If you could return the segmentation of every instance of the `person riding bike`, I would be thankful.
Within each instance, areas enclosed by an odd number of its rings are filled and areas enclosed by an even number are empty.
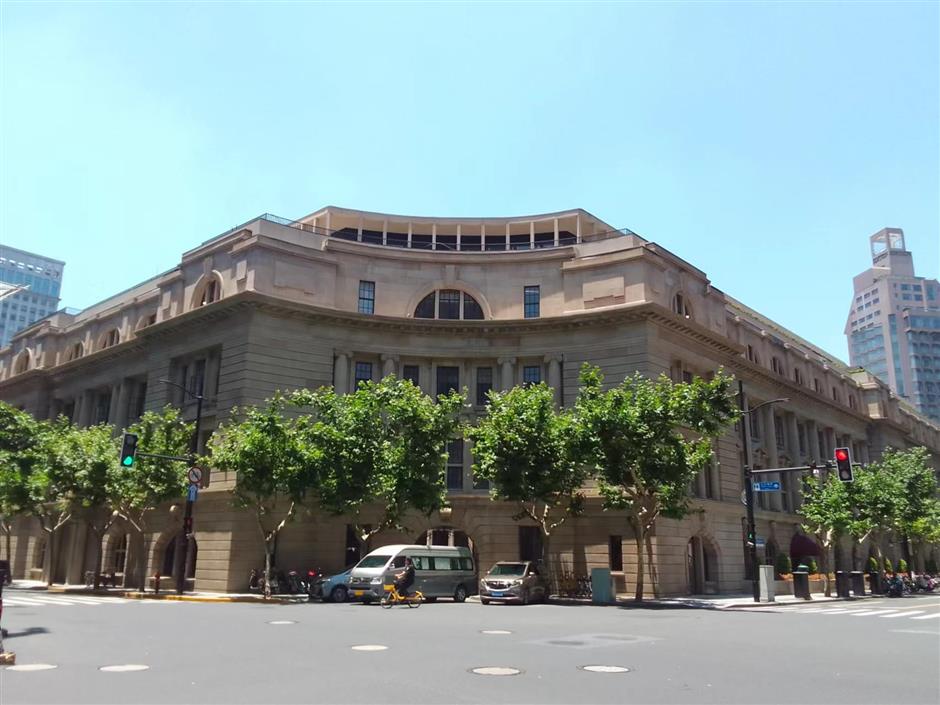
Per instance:
[[[410,589],[414,583],[415,579],[415,568],[411,559],[406,557],[404,569],[400,572],[396,574],[394,584],[395,588],[403,597],[411,594]]]

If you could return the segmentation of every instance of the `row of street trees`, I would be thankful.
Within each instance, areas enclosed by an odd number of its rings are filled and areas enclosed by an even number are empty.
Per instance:
[[[216,432],[204,463],[234,473],[233,504],[254,514],[263,545],[268,579],[278,535],[301,511],[348,517],[366,548],[372,535],[387,529],[405,531],[408,515],[429,515],[446,504],[447,443],[462,436],[473,442],[474,477],[489,481],[493,499],[515,504],[517,520],[530,519],[541,529],[544,562],[550,568],[550,543],[559,526],[584,510],[584,487],[593,480],[605,510],[624,511],[636,544],[637,572],[635,598],[642,601],[647,559],[656,585],[651,534],[658,517],[681,518],[690,510],[689,485],[711,460],[713,441],[739,417],[728,375],[682,383],[633,375],[617,385],[606,385],[598,367],[583,365],[578,396],[570,408],[556,409],[553,390],[542,383],[489,394],[486,414],[472,426],[464,413],[466,397],[457,391],[431,399],[410,382],[392,377],[360,384],[352,394],[338,395],[329,387],[275,395],[263,405],[232,410],[231,419]],[[185,463],[141,457],[131,470],[118,465],[114,428],[104,425],[79,429],[62,420],[47,423],[0,403],[0,511],[8,534],[12,515],[34,515],[47,535],[50,552],[56,532],[80,510],[99,542],[99,570],[101,540],[118,517],[132,529],[131,555],[141,562],[149,516],[160,506],[185,496]],[[804,510],[807,526],[822,546],[844,531],[863,538],[889,530],[922,541],[936,541],[936,499],[913,506],[914,487],[925,496],[937,492],[924,473],[901,472],[900,454],[888,454],[880,464],[858,473],[852,488],[839,483],[809,484]],[[128,430],[138,434],[140,452],[184,456],[193,429],[170,407],[160,414],[149,412]],[[144,584],[144,565],[128,570]],[[920,464],[926,467],[926,451],[918,451]],[[877,500],[888,492],[892,500]]]
[[[853,483],[842,483],[834,473],[820,478],[808,477],[804,480],[802,513],[804,529],[813,536],[820,548],[820,567],[826,581],[826,595],[832,592],[828,577],[830,550],[841,537],[848,536],[860,543],[871,538],[880,571],[884,566],[882,546],[887,537],[895,537],[909,547],[912,559],[921,550],[940,541],[940,505],[936,475],[930,464],[929,452],[921,447],[905,451],[887,450],[880,460],[855,470]]]
[[[235,411],[236,421],[219,429],[209,462],[216,468],[236,471],[235,502],[254,511],[264,544],[266,572],[270,570],[276,536],[296,515],[299,507],[353,518],[363,542],[383,529],[408,530],[404,523],[410,511],[428,516],[446,502],[447,442],[464,434],[473,444],[475,477],[490,481],[493,499],[515,503],[518,519],[529,518],[540,527],[547,567],[552,534],[566,519],[583,511],[583,487],[589,478],[597,481],[606,509],[626,510],[636,542],[639,559],[636,598],[643,598],[643,552],[652,557],[650,533],[658,516],[682,517],[689,509],[688,487],[695,475],[711,460],[712,442],[738,415],[730,391],[732,378],[722,375],[678,385],[663,377],[653,381],[638,374],[605,391],[600,370],[586,365],[581,372],[581,390],[572,409],[555,409],[553,391],[544,384],[518,387],[506,392],[490,392],[486,415],[471,427],[461,416],[466,397],[455,391],[432,400],[410,382],[389,377],[377,383],[363,382],[352,394],[336,395],[330,388],[275,396],[265,406]],[[381,510],[381,519],[367,523],[361,518],[365,508]]]
[[[80,515],[97,539],[96,585],[102,562],[101,547],[104,536],[116,519],[123,518],[131,528],[131,552],[138,564],[132,572],[144,585],[143,549],[148,517],[163,503],[180,498],[185,490],[185,464],[160,459],[140,458],[132,470],[118,464],[118,446],[113,427],[105,424],[82,428],[71,425],[64,417],[51,422],[36,420],[30,415],[0,401],[0,529],[5,535],[7,559],[11,558],[10,545],[13,519],[18,515],[35,517],[44,533],[49,569],[45,577],[51,585],[56,564],[56,536],[67,523]],[[185,453],[193,425],[184,423],[175,409],[167,408],[161,413],[148,412],[129,429],[140,437],[141,447],[152,453],[179,455]]]

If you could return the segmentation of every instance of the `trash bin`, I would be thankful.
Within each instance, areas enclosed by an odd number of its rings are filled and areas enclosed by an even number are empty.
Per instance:
[[[592,602],[598,604],[610,604],[615,602],[615,596],[611,571],[607,568],[592,568],[591,573]]]
[[[879,595],[884,593],[880,572],[869,572],[868,575],[870,591],[872,595]]]
[[[849,574],[845,571],[835,571],[836,592],[838,597],[842,598],[846,598],[850,597],[850,587]]]
[[[862,571],[852,571],[850,575],[851,577],[851,585],[854,596],[859,597],[863,597],[866,593],[865,588],[864,575]]]
[[[802,571],[798,570],[792,572],[794,596],[800,598],[808,600],[811,599],[809,585],[809,575],[808,571]]]

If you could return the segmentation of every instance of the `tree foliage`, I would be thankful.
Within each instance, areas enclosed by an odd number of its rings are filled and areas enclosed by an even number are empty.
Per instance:
[[[516,387],[506,392],[490,392],[486,414],[476,426],[467,430],[467,437],[473,442],[474,470],[475,475],[490,482],[492,499],[513,502],[519,509],[516,519],[528,518],[537,523],[542,533],[542,558],[551,574],[549,546],[553,531],[569,517],[582,512],[584,496],[580,491],[588,475],[587,468],[580,456],[579,436],[574,411],[556,411],[553,390],[543,383],[524,387]]]
[[[831,596],[831,587],[829,579],[829,551],[840,535],[846,534],[851,530],[853,519],[852,502],[847,483],[841,481],[833,472],[821,478],[807,476],[803,478],[803,501],[800,512],[804,520],[802,527],[812,535],[821,550],[820,555],[825,583],[825,595]]]
[[[696,378],[690,383],[675,383],[663,375],[654,380],[636,374],[609,390],[602,390],[603,377],[598,367],[584,365],[581,371],[581,388],[575,408],[582,434],[582,450],[594,465],[605,508],[625,510],[637,544],[637,576],[635,598],[642,601],[644,589],[644,549],[652,557],[650,533],[657,517],[682,518],[689,510],[688,485],[711,459],[713,440],[737,419],[738,413],[731,392],[732,378],[719,371],[711,381]]]
[[[361,383],[354,393],[341,395],[326,387],[316,391],[302,390],[289,395],[290,403],[308,413],[300,419],[297,427],[309,475],[317,481],[316,491],[319,506],[334,515],[347,514],[355,516],[360,538],[364,542],[383,529],[408,530],[403,521],[411,510],[427,515],[445,504],[447,443],[457,436],[460,427],[459,412],[464,403],[464,395],[454,392],[431,399],[409,381],[389,376],[378,382]],[[377,504],[381,514],[378,522],[366,524],[360,518],[364,508]]]

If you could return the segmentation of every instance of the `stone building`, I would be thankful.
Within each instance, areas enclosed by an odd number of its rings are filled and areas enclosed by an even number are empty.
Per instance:
[[[714,287],[704,272],[633,232],[614,229],[581,209],[527,217],[471,219],[406,217],[327,207],[295,222],[264,215],[185,252],[176,267],[77,314],[56,313],[21,332],[0,354],[0,397],[44,419],[66,414],[79,425],[107,421],[121,428],[147,410],[174,403],[192,419],[195,405],[167,379],[206,396],[201,444],[232,407],[260,403],[278,389],[332,385],[344,393],[361,380],[393,374],[412,380],[428,393],[466,386],[476,413],[482,413],[485,391],[545,379],[563,406],[575,398],[581,363],[600,364],[611,384],[636,371],[683,380],[724,368],[743,380],[749,404],[785,397],[790,401],[766,406],[748,418],[755,467],[778,467],[831,458],[834,446],[850,446],[861,463],[874,458],[886,447],[925,445],[940,452],[940,431],[866,371],[853,370]],[[740,590],[746,580],[740,433],[734,429],[716,443],[714,461],[691,488],[697,510],[681,521],[659,520],[654,533],[655,568],[663,595]],[[453,442],[447,474],[451,510],[437,517],[414,519],[412,536],[379,536],[373,543],[412,541],[471,545],[483,568],[497,560],[527,557],[537,550],[536,528],[513,520],[513,507],[491,501],[487,488],[471,476],[472,449]],[[245,590],[250,569],[263,561],[261,537],[251,516],[230,507],[231,476],[216,471],[195,506],[196,551],[187,568],[199,590]],[[561,568],[582,575],[597,566],[611,566],[624,589],[633,590],[635,545],[623,514],[602,511],[597,498],[552,541]],[[56,566],[50,566],[41,534],[30,519],[18,519],[13,539],[14,574],[78,582],[93,563],[94,541],[82,522],[73,520],[61,534]],[[306,513],[283,531],[277,561],[283,569],[341,568],[360,550],[345,521]],[[173,571],[173,539],[180,529],[179,513],[166,508],[153,518],[145,546],[128,546],[126,527],[116,525],[105,539],[105,564],[122,572],[135,551],[146,561],[146,575]],[[799,492],[795,478],[783,476],[783,492],[761,496],[756,518],[768,560],[788,548],[798,525]]]

